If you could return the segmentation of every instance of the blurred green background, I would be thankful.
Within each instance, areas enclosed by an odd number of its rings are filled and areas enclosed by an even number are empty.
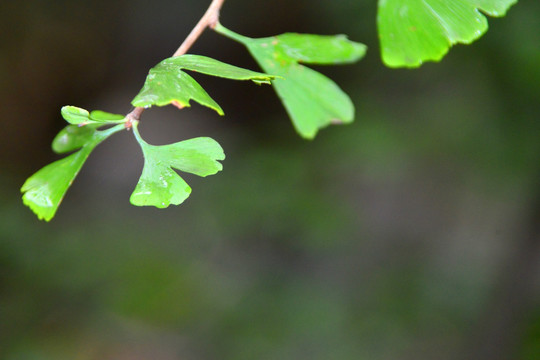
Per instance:
[[[540,359],[540,344],[540,1],[521,1],[502,19],[490,19],[490,32],[471,46],[456,46],[440,64],[429,63],[417,70],[392,70],[381,65],[376,34],[376,2],[355,0],[282,1],[227,0],[221,18],[224,25],[247,36],[267,36],[289,31],[345,35],[370,47],[366,58],[354,66],[316,68],[334,79],[351,95],[358,110],[354,124],[324,129],[313,142],[299,139],[271,88],[200,76],[196,77],[226,112],[224,119],[196,104],[182,111],[164,107],[146,112],[139,128],[150,143],[163,144],[198,136],[210,136],[219,141],[227,153],[223,172],[208,178],[186,177],[194,191],[185,204],[164,210],[131,207],[128,200],[142,169],[142,155],[130,132],[114,136],[94,151],[50,224],[40,222],[20,201],[19,189],[26,177],[56,158],[49,144],[64,124],[59,109],[66,104],[118,113],[130,112],[130,99],[138,92],[150,67],[174,52],[210,2],[195,0],[115,1],[19,1],[0,3],[0,107],[2,111],[0,153],[0,359],[23,359],[203,359]],[[257,70],[257,66],[240,45],[207,31],[191,52]]]

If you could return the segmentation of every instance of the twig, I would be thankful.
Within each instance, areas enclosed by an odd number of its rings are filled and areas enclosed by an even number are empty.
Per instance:
[[[225,0],[213,0],[205,13],[180,46],[173,55],[173,57],[179,56],[185,54],[202,34],[207,27],[214,28],[218,23],[220,10]],[[137,107],[126,116],[128,119],[125,124],[126,129],[130,129],[132,126],[134,121],[138,121],[145,109],[142,107]]]
[[[173,57],[178,56],[185,54],[200,36],[204,31],[207,27],[214,28],[218,22],[219,18],[219,13],[222,6],[225,0],[213,0],[206,12],[184,41],[173,55]]]

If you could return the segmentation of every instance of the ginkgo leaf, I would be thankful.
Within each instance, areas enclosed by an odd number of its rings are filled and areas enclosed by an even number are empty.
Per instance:
[[[112,128],[106,130],[100,131],[93,127],[81,127],[80,131],[76,131],[77,126],[71,125],[61,131],[53,143],[53,147],[58,152],[66,152],[80,148],[80,150],[64,158],[54,162],[44,167],[27,179],[21,189],[23,196],[23,203],[31,208],[39,219],[43,219],[49,221],[53,218],[65,194],[79,172],[88,157],[94,148],[108,137],[114,133],[124,129],[124,125],[118,125]]]
[[[130,198],[131,204],[139,206],[154,206],[160,208],[167,208],[170,204],[177,205],[181,204],[191,193],[191,187],[173,170],[175,169],[205,177],[216,173],[222,169],[222,165],[217,160],[225,160],[225,155],[220,145],[213,139],[206,137],[195,138],[167,145],[157,146],[146,143],[141,137],[138,130],[138,123],[134,121],[133,126],[134,134],[141,147],[144,157],[144,165],[142,173],[137,185]]]
[[[98,124],[102,125],[107,124],[116,124],[124,122],[125,117],[124,115],[108,113],[100,110],[96,110],[91,112],[81,108],[73,106],[64,106],[61,110],[61,114],[64,119],[69,123],[73,125],[77,125],[82,126],[89,124]]]
[[[237,67],[204,56],[194,55],[183,55],[166,59],[150,70],[143,87],[136,97],[132,100],[132,104],[137,107],[148,107],[153,105],[162,106],[172,104],[180,108],[190,106],[190,100],[193,100],[216,111],[220,116],[224,114],[223,110],[193,78],[183,70],[187,70],[213,76],[236,80],[251,80],[258,84],[270,83],[274,76]]]
[[[439,61],[448,51],[450,47],[458,43],[469,44],[483,35],[488,29],[487,19],[482,13],[497,17],[504,16],[509,7],[517,2],[516,0],[379,0],[377,18],[382,57],[385,64],[391,67],[417,67],[426,61]]]
[[[357,61],[363,57],[366,51],[365,45],[348,40],[345,35],[329,36],[306,34],[287,33],[272,37],[253,39],[235,33],[218,24],[214,30],[245,45],[264,71],[281,77],[272,82],[273,86],[284,105],[297,131],[302,137],[310,139],[314,138],[318,130],[331,124],[340,124],[353,122],[354,116],[354,106],[348,95],[340,89],[335,82],[323,75],[301,64],[301,63],[326,65],[331,64],[345,64]]]

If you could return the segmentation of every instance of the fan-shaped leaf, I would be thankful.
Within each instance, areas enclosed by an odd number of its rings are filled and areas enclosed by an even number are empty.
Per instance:
[[[79,151],[44,167],[27,179],[21,189],[23,196],[23,203],[31,208],[38,217],[47,221],[51,220],[54,216],[65,194],[79,172],[89,155],[96,146],[114,133],[122,130],[125,126],[121,125],[102,131],[98,131],[92,127],[81,127],[70,125],[61,131],[53,143],[53,148],[58,152],[65,152],[81,148]]]
[[[382,59],[387,66],[394,67],[418,67],[425,61],[438,61],[446,54],[450,47],[457,43],[469,44],[484,34],[488,28],[487,19],[480,11],[492,16],[504,16],[509,7],[518,1],[516,0],[378,0],[378,28],[381,45]]]
[[[132,101],[133,105],[139,107],[148,107],[153,105],[162,106],[172,104],[180,108],[190,106],[190,100],[193,100],[216,111],[220,116],[224,114],[223,110],[193,78],[183,70],[188,70],[214,76],[237,80],[251,80],[258,84],[269,83],[275,76],[256,72],[230,65],[207,57],[195,55],[183,55],[166,59],[150,70],[144,85],[140,92]]]
[[[273,82],[275,90],[282,101],[297,131],[302,137],[310,139],[314,138],[318,130],[331,124],[351,123],[354,118],[354,106],[348,95],[341,90],[332,80],[300,63],[324,64],[338,64],[351,63],[359,60],[364,56],[366,49],[365,45],[350,41],[343,35],[329,36],[289,33],[267,38],[252,39],[235,33],[218,24],[215,30],[245,45],[264,71],[281,76]]]
[[[142,149],[145,161],[142,173],[137,185],[130,198],[131,204],[139,206],[154,206],[163,209],[171,204],[176,205],[180,204],[191,194],[191,188],[173,169],[195,174],[202,177],[214,174],[223,169],[222,165],[216,160],[224,160],[225,155],[220,145],[213,139],[204,137],[196,138],[162,146],[156,146],[146,143],[139,135],[137,121],[133,125],[134,133]]]

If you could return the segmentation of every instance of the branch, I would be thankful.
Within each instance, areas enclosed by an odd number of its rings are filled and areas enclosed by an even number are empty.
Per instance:
[[[205,13],[180,46],[173,55],[173,57],[179,56],[185,54],[198,39],[207,27],[214,28],[218,23],[220,10],[225,0],[213,0]],[[129,119],[125,124],[126,129],[131,128],[134,121],[138,121],[145,109],[141,107],[137,107],[125,116]]]
[[[219,13],[222,6],[225,0],[213,0],[206,12],[181,45],[173,55],[173,57],[178,56],[185,54],[200,36],[204,31],[207,27],[214,28],[218,22],[219,18]]]

